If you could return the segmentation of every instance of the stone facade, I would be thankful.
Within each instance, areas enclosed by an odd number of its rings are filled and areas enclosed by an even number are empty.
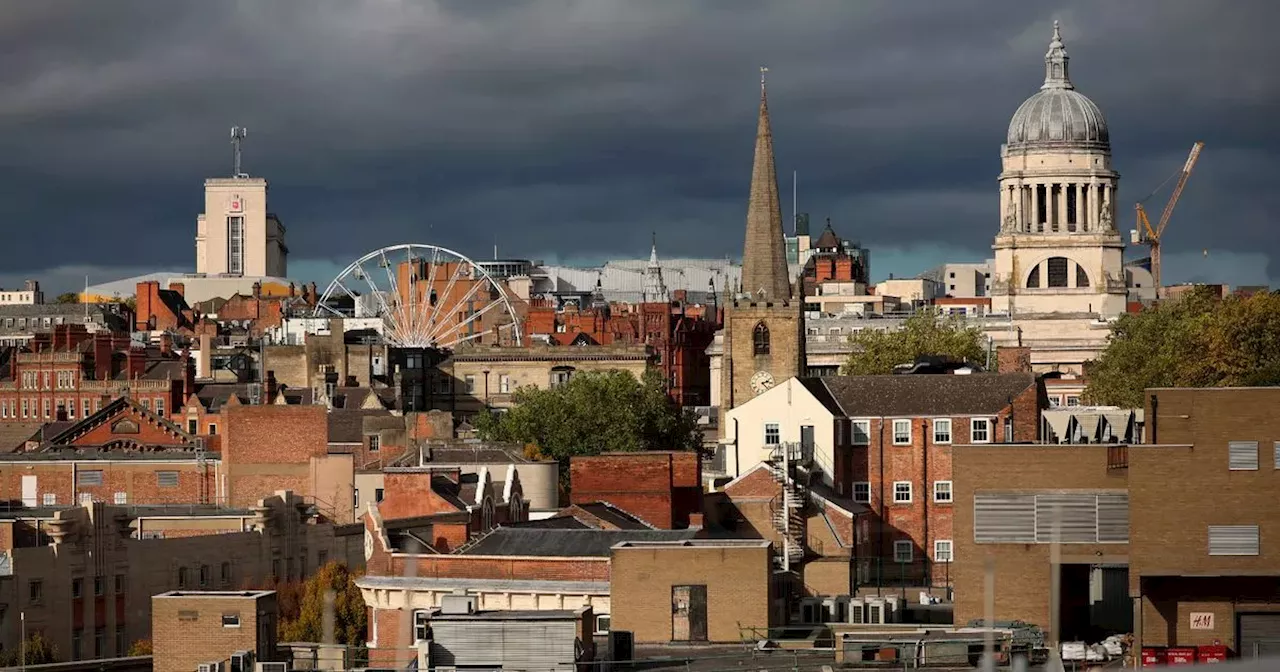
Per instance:
[[[196,274],[256,277],[264,276],[287,277],[287,249],[285,243],[285,230],[278,218],[267,210],[267,181],[262,178],[238,176],[227,178],[213,178],[205,180],[205,210],[197,217],[196,252]]]

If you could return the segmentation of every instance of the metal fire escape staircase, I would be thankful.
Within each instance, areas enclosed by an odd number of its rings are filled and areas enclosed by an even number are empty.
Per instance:
[[[809,476],[808,463],[803,446],[798,443],[783,443],[775,446],[771,452],[768,467],[780,489],[779,495],[772,500],[771,511],[773,525],[780,538],[782,547],[781,552],[775,560],[783,571],[790,571],[804,559],[806,551],[806,521],[805,510],[809,501],[809,494],[807,484]]]

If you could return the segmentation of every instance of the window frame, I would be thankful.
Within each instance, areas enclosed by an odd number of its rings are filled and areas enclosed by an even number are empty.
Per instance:
[[[953,540],[947,539],[939,539],[934,541],[933,548],[933,562],[940,563],[950,564],[954,562],[954,545]],[[939,549],[942,544],[946,544],[946,560],[939,559]]]
[[[774,446],[781,445],[781,424],[776,422],[766,422],[763,426],[763,446]],[[770,441],[770,431],[772,428],[774,435],[774,441]]]
[[[867,504],[871,503],[871,483],[868,481],[863,481],[861,482],[853,482],[852,486],[852,497],[854,502]],[[858,494],[859,490],[859,486],[865,486],[865,498],[859,498]]]
[[[893,562],[896,564],[909,564],[914,562],[914,543],[910,540],[895,540],[893,543]],[[904,554],[900,553],[901,549],[905,549],[905,559],[901,559]]]
[[[423,609],[417,609],[412,612],[412,617],[411,626],[413,630],[414,643],[415,645],[428,640],[430,625],[430,619],[431,611]]]
[[[954,435],[953,432],[953,423],[951,418],[934,418],[931,424],[933,444],[943,445],[952,444]],[[945,440],[939,439],[939,425],[945,422],[946,430],[946,436]]]
[[[850,421],[850,445],[855,446],[869,446],[871,441],[871,421],[868,419],[854,419]],[[863,427],[862,440],[858,439],[858,428]]]
[[[988,444],[993,442],[993,428],[994,424],[991,418],[984,417],[980,418],[970,418],[970,443],[975,444]],[[976,437],[977,433],[977,429],[980,424],[985,426],[985,438],[980,440]]]
[[[913,430],[913,424],[911,419],[906,419],[898,418],[892,420],[891,429],[891,435],[892,445],[897,446],[909,446],[912,444]],[[906,425],[906,437],[905,441],[899,441],[899,436],[898,429],[901,423]]]
[[[954,503],[954,488],[953,481],[949,480],[939,480],[933,482],[933,502],[941,504],[950,504]],[[946,499],[939,498],[939,486],[945,485],[946,495]]]
[[[896,505],[903,504],[912,504],[914,499],[913,484],[911,481],[894,481],[892,485],[892,503]],[[899,499],[899,485],[906,485],[906,499]]]

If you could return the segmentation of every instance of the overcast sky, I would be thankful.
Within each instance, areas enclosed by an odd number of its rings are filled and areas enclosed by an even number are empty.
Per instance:
[[[1274,37],[1280,29],[1280,3],[1274,0],[1089,2],[792,0],[588,0],[412,2],[408,0],[186,1],[0,0],[0,221],[4,222],[0,282],[36,277],[57,289],[154,270],[194,270],[195,217],[202,207],[202,179],[232,172],[228,127],[247,126],[244,169],[271,181],[270,206],[287,226],[292,276],[324,283],[335,268],[378,246],[403,242],[435,243],[475,256],[500,255],[578,263],[646,256],[652,230],[663,256],[740,256],[758,97],[758,67],[766,64],[784,210],[790,215],[791,171],[799,171],[799,208],[871,248],[873,276],[915,274],[943,260],[984,260],[998,226],[999,151],[1012,111],[1039,87],[1053,19],[1060,19],[1076,87],[1097,102],[1108,119],[1121,192],[1122,229],[1132,228],[1132,205],[1180,167],[1195,139],[1208,145],[1166,235],[1166,280],[1280,284],[1280,238],[1273,223],[1280,203],[1280,76],[1275,72]],[[1149,209],[1161,209],[1168,190],[1152,199]]]

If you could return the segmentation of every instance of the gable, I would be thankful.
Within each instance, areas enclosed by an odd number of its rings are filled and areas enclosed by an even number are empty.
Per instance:
[[[180,430],[177,426],[128,400],[119,399],[97,413],[77,423],[51,439],[50,444],[61,446],[124,446],[166,448],[181,448],[194,447],[194,438]]]

